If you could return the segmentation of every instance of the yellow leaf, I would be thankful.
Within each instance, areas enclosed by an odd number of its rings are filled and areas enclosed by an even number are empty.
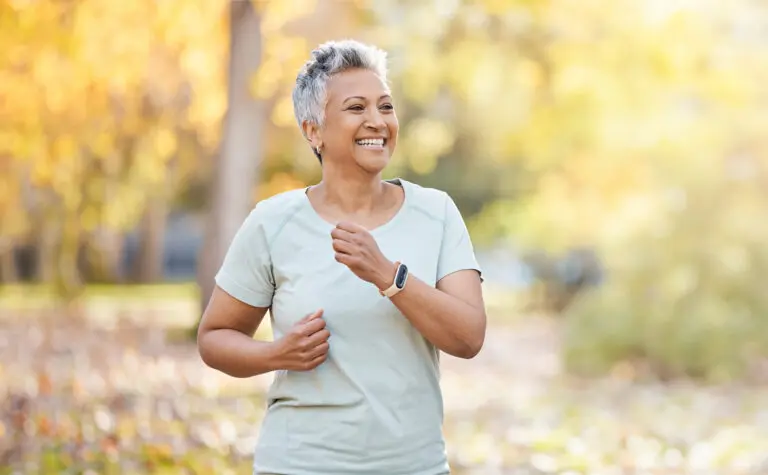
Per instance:
[[[516,8],[520,8],[514,3],[517,3],[509,0],[482,0],[478,3],[480,3],[487,14],[492,15],[501,15],[506,14]]]
[[[292,190],[304,187],[307,184],[287,173],[275,173],[269,181],[261,186],[256,188],[256,200],[262,200],[283,192]]]
[[[251,79],[250,89],[253,96],[258,99],[268,99],[274,95],[281,83],[283,69],[280,62],[276,59],[266,59],[261,65],[258,70]]]
[[[401,82],[404,94],[409,100],[420,103],[428,103],[434,99],[438,92],[443,79],[441,76],[442,71],[440,62],[431,60],[440,54],[433,45],[425,45],[419,46],[415,45],[409,48],[409,52],[407,58],[408,63],[403,73]]]
[[[218,123],[226,112],[227,102],[226,96],[222,89],[216,88],[217,90],[206,91],[195,98],[187,113],[188,119],[194,123],[206,128],[208,130],[212,127],[218,131]]]
[[[154,138],[154,148],[155,152],[160,159],[164,161],[169,159],[176,151],[177,145],[177,139],[175,134],[171,129],[165,128],[155,129]]]
[[[10,202],[15,191],[15,190],[11,189],[10,183],[6,180],[0,180],[0,204]]]
[[[82,212],[81,219],[81,224],[85,232],[92,232],[98,227],[99,223],[99,214],[96,208],[90,205]]]
[[[64,135],[56,138],[54,141],[53,147],[54,159],[65,161],[69,161],[74,158],[78,151],[78,147],[74,137],[68,135]]]
[[[32,185],[40,188],[48,185],[51,181],[52,176],[52,172],[51,168],[49,164],[43,161],[38,160],[31,170],[30,176],[30,180]]]
[[[271,119],[276,126],[283,127],[289,127],[297,123],[296,122],[293,107],[292,97],[289,95],[283,95],[275,105],[273,110]]]
[[[444,122],[432,119],[422,118],[413,121],[406,132],[404,139],[404,143],[411,168],[415,172],[421,174],[431,173],[436,167],[438,157],[448,152],[453,146],[455,138],[453,129]]]
[[[286,24],[295,19],[313,14],[317,4],[317,0],[287,0],[277,1],[253,0],[255,6],[263,12],[262,21],[262,30],[265,36],[274,34],[284,27]]]
[[[100,157],[105,157],[109,155],[113,152],[114,148],[114,137],[109,133],[105,131],[100,132],[102,133],[98,133],[91,143],[90,145],[93,153]]]

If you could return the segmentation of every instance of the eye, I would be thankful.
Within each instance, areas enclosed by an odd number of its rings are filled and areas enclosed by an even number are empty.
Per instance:
[[[358,104],[359,105],[353,105],[348,108],[348,110],[360,111],[364,110],[364,108],[363,106]]]
[[[394,108],[392,104],[388,103],[381,105],[381,109],[388,111],[390,111],[394,110]]]

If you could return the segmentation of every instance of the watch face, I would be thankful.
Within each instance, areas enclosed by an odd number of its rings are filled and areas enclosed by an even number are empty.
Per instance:
[[[407,275],[408,275],[408,270],[406,265],[401,264],[398,268],[395,278],[395,284],[398,288],[402,289],[405,284]]]

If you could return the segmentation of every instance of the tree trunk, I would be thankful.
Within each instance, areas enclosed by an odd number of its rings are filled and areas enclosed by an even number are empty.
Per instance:
[[[86,275],[97,282],[118,283],[124,283],[123,260],[123,254],[125,243],[125,236],[123,232],[117,229],[104,228],[99,233],[92,236],[84,244],[83,252],[89,257],[84,267],[87,271]]]
[[[15,247],[11,242],[6,246],[0,245],[0,283],[9,284],[15,283],[18,281],[19,273],[16,265],[15,252]]]
[[[134,272],[134,280],[143,283],[153,283],[162,280],[163,274],[164,250],[164,244],[167,225],[168,207],[166,195],[160,194],[150,200],[144,214],[140,229],[140,239],[138,255]]]
[[[264,102],[255,100],[249,92],[249,81],[260,65],[262,53],[262,42],[260,26],[260,16],[250,1],[234,2],[230,4],[230,49],[228,91],[228,105],[218,163],[215,167],[210,208],[205,240],[198,266],[198,278],[202,310],[206,307],[214,286],[214,277],[237,230],[247,215],[252,205],[253,188],[258,176],[258,169],[263,153],[263,132],[268,108]]]
[[[51,212],[46,210],[39,215],[42,219],[40,232],[36,244],[37,256],[35,260],[36,266],[35,281],[47,284],[53,284],[56,276],[56,260],[58,241],[58,236],[60,232],[60,221],[54,217]]]
[[[80,255],[81,230],[78,213],[74,211],[65,211],[62,221],[62,233],[58,245],[57,254],[55,258],[56,269],[55,284],[58,295],[68,303],[77,298],[83,290],[84,283],[80,271],[79,261]]]
[[[105,257],[105,264],[106,270],[113,280],[113,282],[124,283],[123,258],[126,238],[124,233],[119,230],[112,230],[110,235],[106,242],[107,255]]]

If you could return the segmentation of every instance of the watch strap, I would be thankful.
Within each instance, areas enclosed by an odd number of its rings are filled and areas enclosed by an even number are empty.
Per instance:
[[[404,287],[407,280],[408,274],[407,268],[401,262],[395,262],[395,276],[392,283],[388,288],[384,290],[380,290],[381,295],[389,298],[395,295],[401,291]],[[406,274],[401,287],[397,285],[398,278],[397,278],[401,270],[401,267],[403,267]]]

